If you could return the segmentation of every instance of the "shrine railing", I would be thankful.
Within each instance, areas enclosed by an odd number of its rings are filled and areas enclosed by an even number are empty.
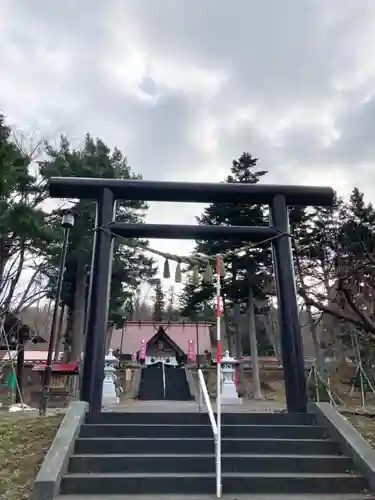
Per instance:
[[[200,391],[200,395],[202,395],[206,406],[210,421],[212,429],[214,440],[215,448],[216,482],[216,494],[217,498],[221,498],[221,433],[216,421],[215,418],[211,401],[208,392],[206,384],[202,370],[198,368],[198,375]]]

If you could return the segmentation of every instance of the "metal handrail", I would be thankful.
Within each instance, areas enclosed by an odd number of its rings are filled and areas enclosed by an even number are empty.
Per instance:
[[[165,365],[163,361],[162,363],[162,373],[163,387],[163,391],[164,399],[166,399],[166,382],[165,369]]]
[[[216,494],[217,498],[221,498],[221,448],[219,444],[220,436],[214,414],[211,402],[202,370],[198,368],[198,375],[200,390],[200,395],[204,395],[203,396],[208,413],[211,425],[214,438],[215,448],[216,479]]]

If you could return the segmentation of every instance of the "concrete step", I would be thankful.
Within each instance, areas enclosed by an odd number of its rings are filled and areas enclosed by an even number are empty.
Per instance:
[[[134,474],[123,474],[67,474],[63,479],[61,485],[61,493],[72,494],[158,494],[178,493],[182,492],[190,494],[212,494],[215,490],[215,474],[184,474],[180,473],[174,474]],[[276,493],[280,494],[303,493],[360,493],[368,487],[365,479],[354,474],[302,474],[298,473],[278,474],[273,473],[255,474],[231,474],[227,473],[222,475],[223,493],[240,493],[249,495],[255,493]]]
[[[188,438],[192,437],[199,438],[209,438],[213,436],[211,425],[168,424],[157,424],[153,425],[143,424],[86,424],[81,427],[80,433],[80,437],[145,437],[150,438],[154,437],[163,438]],[[324,428],[317,425],[238,425],[222,425],[222,437],[233,438],[245,437],[252,438],[282,438],[305,439],[326,438],[327,434]]]
[[[91,424],[147,424],[151,425],[162,424],[171,425],[175,424],[204,425],[209,425],[209,418],[207,413],[159,413],[153,412],[145,413],[139,412],[135,413],[127,412],[100,412],[96,413],[88,413],[86,423]],[[257,413],[222,413],[222,425],[239,425],[243,424],[252,425],[312,425],[316,423],[315,415],[309,414],[266,413]]]
[[[345,494],[339,494],[265,494],[255,494],[250,497],[246,494],[222,494],[222,500],[375,500],[375,496],[368,494],[349,493]],[[176,495],[172,494],[158,495],[125,495],[59,495],[55,500],[216,500],[216,495],[212,494],[202,495]]]
[[[166,454],[183,452],[190,454],[201,454],[214,453],[214,443],[213,438],[98,438],[77,438],[75,445],[75,454],[123,454],[127,453],[138,454]],[[270,439],[244,438],[230,439],[224,438],[222,442],[222,453],[234,453],[241,454],[245,453],[262,454],[308,454],[312,455],[319,454],[340,454],[339,445],[327,439]]]
[[[257,494],[250,497],[246,494],[222,494],[222,500],[375,500],[375,496],[368,494],[348,493],[344,494],[339,494],[265,494]],[[216,495],[212,494],[202,495],[182,495],[178,494],[152,495],[125,495],[59,495],[55,500],[216,500]]]
[[[72,455],[69,465],[69,473],[76,473],[165,473],[172,472],[177,473],[215,473],[215,454],[189,455],[184,454],[128,455],[115,454],[109,455],[96,455]],[[347,457],[336,455],[281,455],[227,454],[222,456],[222,473],[261,473],[265,472],[272,473],[342,473],[351,471],[353,467],[352,461]]]

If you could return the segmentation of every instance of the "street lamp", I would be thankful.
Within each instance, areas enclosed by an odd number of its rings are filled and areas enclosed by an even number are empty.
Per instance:
[[[40,409],[39,414],[43,415],[46,413],[49,396],[52,373],[53,349],[54,349],[57,332],[59,309],[60,302],[67,254],[69,235],[70,231],[74,226],[74,215],[70,212],[65,212],[63,215],[61,225],[64,229],[63,240],[63,245],[60,257],[60,265],[56,292],[52,319],[50,333],[47,360],[43,376],[43,385]]]

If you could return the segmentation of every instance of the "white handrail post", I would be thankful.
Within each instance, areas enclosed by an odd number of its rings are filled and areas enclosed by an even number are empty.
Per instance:
[[[220,466],[218,470],[218,462],[217,457],[221,457],[218,454],[218,429],[209,395],[202,371],[198,368],[198,376],[201,392],[203,396],[208,412],[211,425],[213,433],[214,441],[215,455],[216,475],[217,497],[220,498],[221,492],[221,481]],[[220,459],[219,461],[219,467],[221,464]]]
[[[217,433],[217,426],[214,415],[211,402],[210,399],[206,385],[203,374],[201,370],[202,369],[198,369],[198,376],[203,395],[208,412],[213,434],[216,441]]]
[[[218,253],[216,256],[216,319],[217,341],[217,393],[216,397],[217,417],[217,440],[215,453],[216,455],[216,494],[217,498],[221,498],[222,487],[221,480],[221,330],[221,285],[220,281],[221,271],[221,258]]]
[[[199,384],[199,412],[203,411],[202,410],[202,400],[203,396],[201,384]]]
[[[166,385],[165,368],[164,361],[162,361],[162,370],[163,384],[163,388],[164,400],[166,397]]]

